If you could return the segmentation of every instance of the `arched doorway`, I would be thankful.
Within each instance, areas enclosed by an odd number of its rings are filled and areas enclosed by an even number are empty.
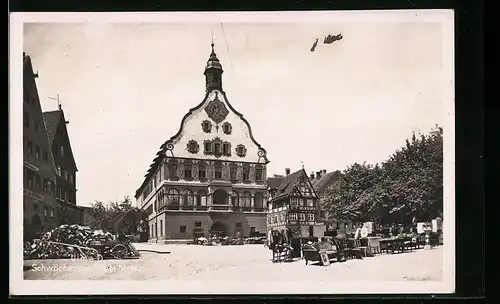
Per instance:
[[[229,198],[227,191],[223,189],[218,189],[214,191],[213,196],[213,204],[222,205],[227,205],[228,203],[228,196]]]
[[[222,237],[226,236],[226,229],[225,225],[221,222],[216,222],[214,223],[213,223],[210,229],[210,235],[215,234],[218,236]]]

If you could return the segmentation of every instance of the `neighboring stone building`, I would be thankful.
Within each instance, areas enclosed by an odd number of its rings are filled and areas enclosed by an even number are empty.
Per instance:
[[[327,171],[323,169],[323,170],[315,172],[315,175],[313,171],[310,176],[310,179],[319,197],[323,197],[324,193],[328,186],[332,185],[340,179],[340,171],[336,171],[328,172]]]
[[[83,224],[83,209],[77,206],[76,197],[76,172],[78,171],[72,150],[66,125],[69,123],[65,118],[61,105],[59,105],[59,109],[55,111],[45,112],[43,114],[48,137],[55,163],[57,176],[56,179],[56,189],[55,194],[58,204],[58,220],[59,224]]]
[[[25,241],[40,237],[41,234],[51,229],[55,228],[58,224],[56,212],[57,210],[57,204],[55,196],[56,174],[56,169],[43,118],[42,111],[35,79],[39,75],[34,73],[32,65],[31,58],[23,53],[23,154],[24,158],[23,169],[23,217],[24,237]]]
[[[212,46],[212,52],[205,68],[206,88],[205,96],[200,104],[193,108],[183,117],[178,132],[161,146],[141,185],[135,195],[137,206],[149,212],[149,241],[176,239],[189,239],[197,235],[207,236],[213,233],[232,236],[239,232],[244,236],[266,232],[266,208],[267,204],[266,177],[266,166],[269,162],[266,155],[266,150],[254,139],[249,122],[230,104],[222,87],[222,78],[223,70]]]
[[[290,169],[286,168],[286,176],[276,176],[269,178],[267,182],[269,194],[268,215],[268,230],[280,230],[290,229],[294,237],[322,237],[326,228],[323,224],[318,221],[319,211],[319,198],[306,172],[302,169],[290,174]]]
[[[319,197],[320,201],[323,198],[325,191],[328,187],[332,185],[339,180],[340,176],[340,172],[338,171],[327,172],[325,169],[316,172],[312,171],[309,177],[314,188]],[[321,209],[321,203],[320,206],[319,221],[326,221],[326,215],[325,210]]]

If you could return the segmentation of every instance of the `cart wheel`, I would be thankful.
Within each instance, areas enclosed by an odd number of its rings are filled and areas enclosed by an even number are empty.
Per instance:
[[[121,259],[125,258],[128,254],[128,250],[127,247],[121,244],[118,244],[111,249],[111,252],[112,256],[116,259]]]
[[[87,253],[87,256],[94,260],[98,259],[99,253],[96,249],[91,248],[93,249],[89,249]]]

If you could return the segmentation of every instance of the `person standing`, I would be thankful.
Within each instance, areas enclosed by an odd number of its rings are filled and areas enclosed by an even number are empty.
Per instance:
[[[286,233],[289,246],[290,245],[292,244],[293,235],[290,229],[291,228],[286,228]]]
[[[363,225],[362,223],[358,223],[358,228],[356,230],[354,238],[356,239],[360,239],[361,238],[361,234]]]
[[[288,243],[287,235],[284,229],[282,229],[281,232],[282,240],[282,244],[287,245]]]
[[[267,246],[270,248],[271,248],[273,239],[272,234],[272,229],[270,230],[268,230],[267,242]]]
[[[394,237],[395,237],[399,235],[399,231],[398,227],[393,225],[391,228],[391,236]]]
[[[361,230],[360,235],[361,233],[361,238],[367,238],[369,233],[368,234],[368,229],[365,224],[363,224]]]

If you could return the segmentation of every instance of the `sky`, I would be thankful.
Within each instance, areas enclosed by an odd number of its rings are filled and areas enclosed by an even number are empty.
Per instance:
[[[24,51],[31,57],[35,72],[39,73],[37,84],[43,111],[57,110],[57,102],[49,98],[59,94],[68,124],[69,137],[79,171],[77,175],[77,205],[88,205],[95,201],[107,202],[133,196],[162,143],[177,133],[182,117],[202,101],[205,91],[204,67],[211,51],[212,32],[216,53],[224,68],[223,87],[232,106],[250,122],[255,139],[266,149],[269,160],[268,175],[284,174],[285,168],[297,171],[303,162],[306,171],[342,170],[355,162],[377,163],[385,160],[405,143],[413,132],[427,133],[437,124],[443,126],[442,24],[429,22],[385,23],[351,22],[306,24],[252,23],[28,23],[24,25]],[[328,45],[321,43],[325,35],[342,33],[343,39]],[[316,37],[321,41],[313,53],[310,49]]]

